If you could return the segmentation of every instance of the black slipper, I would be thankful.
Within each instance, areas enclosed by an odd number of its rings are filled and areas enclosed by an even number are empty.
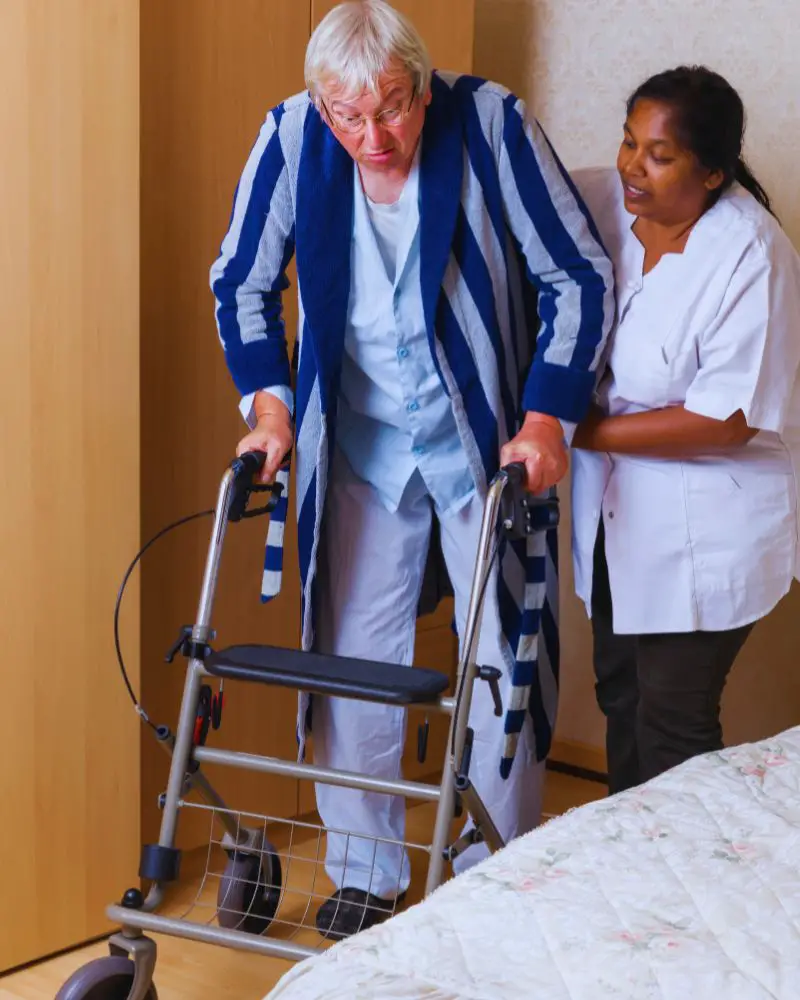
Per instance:
[[[396,904],[402,902],[406,893],[401,893],[396,900],[387,900],[354,888],[343,888],[335,893],[321,905],[316,917],[316,925],[319,933],[325,938],[339,940],[346,938],[386,920],[392,915]]]

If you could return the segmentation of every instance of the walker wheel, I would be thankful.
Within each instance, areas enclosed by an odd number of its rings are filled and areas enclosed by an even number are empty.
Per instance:
[[[282,874],[279,856],[268,842],[263,841],[263,853],[257,855],[237,853],[233,854],[227,864],[218,890],[217,915],[220,926],[227,929],[236,929],[259,935],[266,932],[276,913],[281,898]]]
[[[127,1000],[133,983],[134,975],[134,963],[127,958],[120,956],[110,956],[91,961],[77,970],[61,988],[54,1000]],[[158,1000],[156,988],[152,983],[146,995],[146,1000]]]

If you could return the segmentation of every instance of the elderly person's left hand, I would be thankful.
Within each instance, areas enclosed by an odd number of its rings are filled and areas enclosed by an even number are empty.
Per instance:
[[[519,433],[501,449],[500,457],[501,467],[517,461],[524,463],[526,470],[526,488],[533,493],[542,492],[557,484],[565,475],[568,468],[568,454],[561,423],[555,418],[541,413],[528,413]]]

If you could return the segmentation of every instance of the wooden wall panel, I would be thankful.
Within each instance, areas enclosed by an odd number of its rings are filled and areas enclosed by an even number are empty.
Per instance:
[[[245,428],[217,336],[208,273],[228,224],[235,185],[268,109],[303,87],[303,59],[309,33],[309,0],[171,0],[142,0],[142,484],[143,535],[147,538],[168,522],[214,504],[219,480]],[[152,550],[143,567],[143,667],[145,703],[159,722],[175,725],[185,665],[180,658],[170,667],[162,659],[180,625],[194,620],[211,519],[179,529]],[[299,593],[294,532],[288,532],[284,593],[273,605],[261,606],[259,595],[266,521],[257,520],[230,528],[214,617],[218,645],[245,640],[296,646],[299,634]],[[291,692],[229,684],[223,729],[209,740],[212,745],[293,756],[295,699]],[[231,772],[209,773],[234,807],[292,812],[296,801],[296,783]],[[146,841],[156,836],[158,817],[154,802],[166,783],[167,758],[149,737],[143,746],[143,830]],[[183,821],[179,839],[186,846],[199,842],[207,830]],[[284,296],[287,330],[293,334],[296,318],[295,287]]]
[[[0,431],[2,462],[0,606],[3,614],[3,751],[0,755],[1,822],[0,827],[0,971],[73,945],[106,930],[105,908],[135,877],[139,842],[139,725],[116,672],[111,629],[116,587],[139,538],[138,309],[138,3],[127,0],[4,0],[0,8],[0,121],[3,149],[0,159],[0,265],[3,277],[3,315],[0,342]],[[132,681],[138,685],[138,594],[135,582],[128,596],[124,632]]]

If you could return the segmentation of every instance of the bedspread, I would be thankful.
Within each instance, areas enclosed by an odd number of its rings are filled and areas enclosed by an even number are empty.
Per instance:
[[[581,807],[548,822],[458,878],[449,881],[422,903],[290,970],[267,1000],[600,1000],[604,998],[644,1000],[800,1000],[800,726],[761,743],[742,745],[695,759],[637,789]]]

